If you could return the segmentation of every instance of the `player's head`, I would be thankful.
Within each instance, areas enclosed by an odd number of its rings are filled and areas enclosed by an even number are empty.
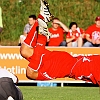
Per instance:
[[[28,21],[30,25],[33,25],[34,24],[36,19],[36,15],[30,15]]]
[[[76,22],[71,22],[69,26],[69,30],[70,28],[73,32],[74,31],[76,30],[78,26]]]
[[[100,21],[100,16],[97,16],[95,19],[95,21]]]
[[[52,19],[52,27],[53,29],[57,29],[59,26],[60,25],[56,22],[59,21],[59,18],[55,17]]]
[[[40,15],[38,16],[46,22],[46,23],[52,20],[53,16],[50,12],[49,7],[49,3],[48,5],[47,1],[43,0],[40,0],[41,4],[40,11]]]
[[[100,27],[100,16],[97,16],[95,19],[96,26],[99,27]]]

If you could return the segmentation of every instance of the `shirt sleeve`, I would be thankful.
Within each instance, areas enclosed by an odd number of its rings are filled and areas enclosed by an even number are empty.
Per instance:
[[[28,24],[26,24],[24,28],[24,33],[28,34],[27,33],[29,32],[30,28]]]
[[[67,33],[66,38],[71,38],[70,33],[69,31],[68,34]]]
[[[85,33],[87,34],[91,34],[92,30],[92,27],[89,27],[87,28]]]
[[[0,78],[5,77],[11,78],[15,84],[16,83],[17,83],[18,80],[16,76],[5,69],[0,68]]]

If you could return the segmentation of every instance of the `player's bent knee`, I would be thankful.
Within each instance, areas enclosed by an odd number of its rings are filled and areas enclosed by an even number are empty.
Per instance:
[[[22,57],[26,58],[25,50],[21,50],[20,53]]]
[[[33,55],[33,53],[34,49],[29,47],[26,45],[22,43],[21,47],[20,48],[20,52],[21,56],[27,59],[28,58]]]
[[[33,80],[37,79],[38,76],[38,72],[36,72],[29,67],[27,67],[26,72],[26,76],[28,79],[32,79]]]
[[[2,77],[4,78],[0,78],[0,100],[23,100],[23,94],[22,96],[21,94],[22,98],[21,99],[19,98],[20,96],[18,91],[15,85],[16,84],[14,84],[12,79],[7,77]],[[5,89],[5,87],[6,87],[6,88]]]
[[[22,57],[25,57],[25,53],[26,51],[21,45],[20,49],[20,53]]]

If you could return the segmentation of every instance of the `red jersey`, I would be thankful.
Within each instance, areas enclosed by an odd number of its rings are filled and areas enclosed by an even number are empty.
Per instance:
[[[35,23],[28,34],[25,40],[24,39],[24,44],[28,45],[26,46],[34,47],[36,44],[37,38],[37,34],[38,22],[36,21]]]
[[[89,27],[88,28],[86,31],[86,34],[89,34],[91,39],[94,39],[95,40],[99,38],[100,40],[100,28],[96,27],[96,24],[94,24]]]
[[[37,72],[41,74],[40,76],[39,74],[38,80],[48,80],[57,78],[61,78],[69,75],[72,67],[75,63],[76,61],[76,59],[70,55],[70,54],[66,52],[54,51],[47,51],[49,52],[45,51],[47,52],[43,54],[42,53],[40,62],[39,66],[35,67],[34,68],[34,63],[31,61],[28,66],[32,68],[34,71],[39,71]]]
[[[73,34],[75,37],[76,38],[72,41],[76,41],[78,37],[80,37],[84,31],[82,30],[84,29],[78,28],[73,32],[72,32],[71,28],[66,36],[66,38],[72,38]]]
[[[69,53],[61,51],[51,51],[45,50],[47,51],[43,53],[40,58],[41,58],[39,63],[37,67],[36,65],[34,68],[34,64],[33,61],[30,62],[28,66],[33,70],[38,72],[38,76],[36,80],[49,80],[57,78],[69,77],[77,79],[90,81],[94,83],[95,84],[99,84],[100,86],[100,60],[99,62],[100,58],[100,55],[84,56],[74,57],[69,54]]]
[[[63,40],[63,36],[64,32],[62,28],[61,27],[57,27],[59,28],[55,31],[51,28],[49,28],[49,32],[53,34],[52,35],[49,42],[48,46],[59,46],[60,44]]]

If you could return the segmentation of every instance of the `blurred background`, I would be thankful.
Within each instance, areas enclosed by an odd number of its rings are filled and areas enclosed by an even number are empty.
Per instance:
[[[23,29],[25,25],[28,21],[28,16],[32,14],[36,14],[36,17],[39,13],[40,5],[40,0],[1,0],[0,3],[0,5],[2,9],[2,14],[3,30],[0,34],[0,44],[3,46],[17,46],[18,44],[19,37],[22,33],[23,35]],[[95,19],[95,17],[100,15],[100,0],[47,0],[50,6],[49,5],[51,13],[56,17],[57,17],[67,26],[69,26],[70,22],[74,21],[78,23],[79,27],[83,27],[81,28],[85,29],[90,25],[94,23]],[[48,25],[49,28],[50,24],[50,22]]]

